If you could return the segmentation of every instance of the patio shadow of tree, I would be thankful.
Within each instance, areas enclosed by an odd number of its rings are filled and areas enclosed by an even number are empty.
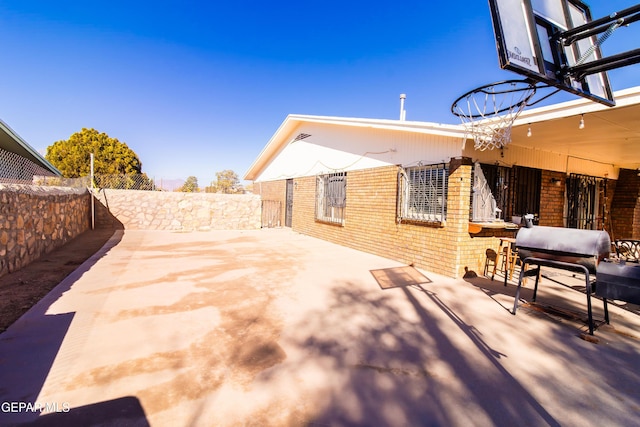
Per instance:
[[[461,421],[491,425],[520,424],[524,418],[538,424],[560,425],[498,361],[505,355],[490,348],[472,326],[466,324],[433,293],[420,286],[402,287],[383,292],[362,290],[350,282],[332,289],[332,302],[328,310],[313,312],[299,328],[307,337],[291,344],[304,350],[309,355],[301,365],[318,361],[334,368],[327,372],[328,396],[318,397],[317,403],[325,402],[311,420],[305,420],[311,425],[460,425]],[[433,314],[434,310],[443,312],[470,340],[465,344],[474,344],[472,349],[459,347],[459,342],[449,338],[447,330],[452,324]],[[398,306],[386,292],[402,292],[414,311],[409,318],[398,311]],[[265,375],[261,381],[270,381],[270,375]]]
[[[455,307],[472,303],[467,301],[446,302],[438,296],[437,284],[401,287],[382,291],[362,289],[362,285],[346,282],[333,286],[328,309],[312,312],[299,326],[300,338],[289,343],[301,349],[307,355],[295,370],[302,372],[307,364],[316,363],[326,368],[324,389],[312,391],[308,397],[318,406],[317,412],[305,422],[310,425],[561,425],[556,416],[540,398],[550,379],[555,379],[554,368],[542,368],[524,374],[515,360],[488,345],[482,335],[495,332],[485,327],[482,331],[466,321]],[[563,366],[563,378],[577,376],[593,386],[581,388],[577,395],[563,395],[562,389],[552,390],[562,396],[563,413],[580,415],[585,420],[591,420],[597,409],[583,405],[597,398],[602,403],[610,398],[628,408],[639,407],[640,395],[634,385],[640,381],[640,359],[635,348],[624,344],[603,348],[578,339],[571,341],[572,335],[563,324],[552,323],[544,336],[520,334],[517,343],[505,344],[505,349],[530,347],[545,358],[553,358],[553,366]],[[393,294],[402,293],[414,313],[401,312]],[[616,423],[633,423],[634,411],[618,411]],[[567,384],[566,389],[575,391],[575,384]],[[501,321],[506,316],[497,314],[496,321]],[[271,377],[267,373],[261,381],[269,381]],[[519,353],[508,351],[513,358]],[[499,290],[506,292],[500,282]]]
[[[538,287],[537,302],[533,302],[533,295],[534,279],[524,283],[521,289],[518,307],[530,312],[535,312],[540,316],[545,316],[552,320],[557,320],[561,319],[572,320],[578,330],[578,334],[584,334],[588,329],[586,294],[584,284],[578,285],[572,285],[547,277],[543,274],[543,278],[556,283],[540,283]],[[506,310],[513,314],[513,306],[517,285],[504,287],[501,281],[494,281],[484,277],[477,277],[464,280],[479,289]],[[602,304],[595,304],[601,299],[592,294],[591,298],[594,309],[594,322],[597,326],[604,324],[602,309]],[[572,292],[580,293],[584,296],[577,299],[571,297]],[[511,297],[509,301],[499,296]],[[580,298],[585,298],[582,302]]]

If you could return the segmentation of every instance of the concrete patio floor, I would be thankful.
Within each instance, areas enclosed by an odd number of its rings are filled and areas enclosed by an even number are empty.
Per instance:
[[[629,310],[610,304],[611,325],[595,330],[596,343],[579,338],[586,329],[586,295],[556,281],[581,283],[578,278],[550,276],[540,284],[537,306],[521,305],[516,316],[511,315],[516,286],[480,277],[455,280],[282,229],[181,233],[131,230],[114,236],[108,244],[0,336],[0,426],[27,422],[33,425],[268,426],[513,426],[615,426],[637,425],[640,418],[640,317],[636,306]],[[561,316],[539,309],[548,304],[579,316]],[[602,302],[593,298],[594,318],[602,320]],[[26,405],[49,408],[40,414],[18,407]],[[520,293],[523,300],[531,299],[531,284]]]

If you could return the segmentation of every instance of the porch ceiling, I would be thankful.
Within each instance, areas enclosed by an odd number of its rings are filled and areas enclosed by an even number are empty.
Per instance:
[[[514,145],[554,152],[605,163],[609,163],[617,167],[632,169],[640,167],[640,103],[610,108],[597,105],[585,105],[585,108],[574,108],[575,114],[556,118],[547,117],[553,113],[541,114],[531,114],[527,117],[526,110],[517,121],[512,130],[512,144]],[[579,129],[581,114],[584,114],[584,129]],[[526,137],[529,126],[532,133],[531,137]]]

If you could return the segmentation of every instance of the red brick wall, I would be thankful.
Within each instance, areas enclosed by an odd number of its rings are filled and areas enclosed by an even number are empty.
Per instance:
[[[563,172],[558,172],[542,170],[539,221],[539,225],[544,226],[564,227],[564,222],[563,218],[564,212],[566,181],[566,174]],[[556,186],[555,180],[560,184]]]
[[[612,239],[616,239],[612,229],[612,215],[613,199],[616,191],[617,181],[609,179],[604,181],[600,188],[599,200],[601,205],[599,215],[599,225],[603,225],[605,230],[609,233]],[[606,195],[605,192],[605,182],[606,184]]]
[[[465,268],[482,273],[486,247],[497,247],[498,241],[493,232],[474,238],[468,231],[471,178],[471,165],[461,165],[457,168],[452,163],[449,180],[447,218],[445,226],[424,225],[396,222],[397,181],[398,167],[392,166],[347,172],[347,196],[344,226],[323,223],[315,220],[315,177],[297,178],[294,193],[293,229],[298,232],[334,242],[338,244],[393,259],[451,277],[460,277],[465,274]]]
[[[260,194],[262,202],[279,202],[280,208],[279,221],[278,226],[284,226],[285,222],[286,189],[286,180],[277,180],[279,181],[257,182],[253,184],[253,194]],[[263,226],[268,226],[264,223],[267,212],[263,212]],[[267,209],[273,209],[273,205],[262,205]]]
[[[611,215],[611,220],[613,228],[613,237],[616,239],[640,239],[640,179],[637,170],[621,169],[619,175],[612,200]]]
[[[292,229],[298,232],[385,257],[451,277],[461,277],[468,272],[483,273],[485,259],[485,253],[488,248],[499,251],[500,237],[515,237],[515,231],[485,229],[475,234],[469,233],[469,214],[471,191],[471,165],[460,164],[457,168],[452,160],[449,181],[447,218],[445,226],[424,225],[396,222],[397,181],[398,167],[392,166],[347,172],[347,201],[344,226],[323,223],[315,220],[315,176],[295,179]],[[608,180],[607,203],[614,228],[618,227],[615,236],[621,238],[640,238],[640,184],[634,170],[632,176],[625,177],[628,173],[620,174],[623,179],[622,187],[613,180]],[[566,174],[562,172],[542,171],[540,214],[540,225],[561,227],[565,224],[563,219]],[[255,184],[254,190],[261,191],[263,199],[281,199],[284,207],[285,185],[285,180]],[[560,186],[553,183],[551,178],[560,180]],[[628,231],[622,230],[622,225],[627,226]],[[600,203],[606,203],[601,196]]]
[[[564,227],[565,223],[564,213],[565,203],[566,183],[567,175],[562,172],[558,172],[543,170],[542,176],[539,225],[545,226]],[[598,229],[603,228],[610,232],[612,203],[616,188],[616,180],[606,180],[607,190],[605,199],[604,183],[598,187],[599,195],[599,211],[597,212],[598,224]],[[556,186],[554,180],[561,184]],[[605,214],[604,207],[606,207],[606,219]]]

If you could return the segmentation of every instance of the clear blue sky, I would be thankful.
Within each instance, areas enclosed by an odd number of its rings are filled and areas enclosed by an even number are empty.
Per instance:
[[[233,168],[241,177],[288,114],[303,114],[398,119],[400,93],[406,93],[407,120],[459,123],[450,112],[451,101],[477,85],[519,76],[499,69],[487,0],[460,0],[455,2],[326,0],[322,2],[286,1],[136,1],[0,0],[0,43],[2,47],[2,72],[0,80],[0,118],[43,154],[47,146],[86,127],[96,129],[127,143],[140,157],[144,171],[157,180],[196,176],[201,187],[214,180],[216,171]],[[617,31],[603,47],[605,56],[640,47],[640,22]],[[640,85],[640,65],[609,72],[614,90]],[[589,1],[595,19],[634,5],[635,1]]]

